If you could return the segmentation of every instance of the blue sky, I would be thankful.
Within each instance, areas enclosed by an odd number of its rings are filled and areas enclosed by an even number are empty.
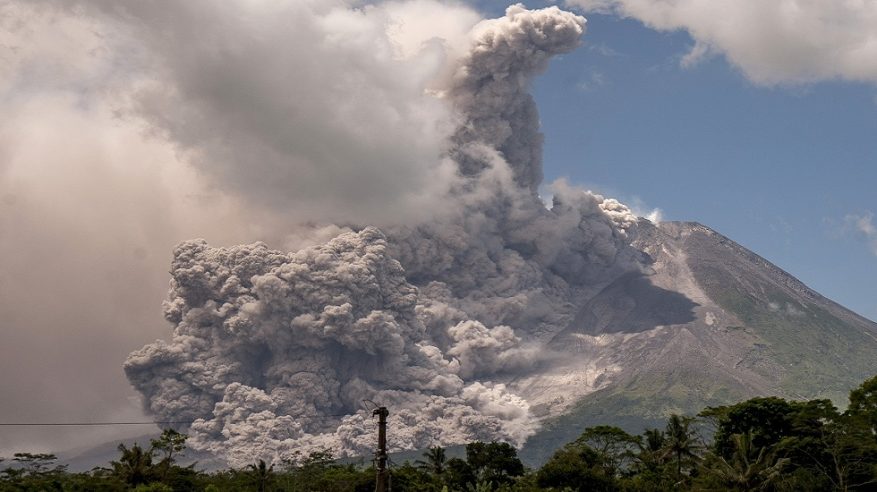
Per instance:
[[[635,20],[589,12],[585,44],[576,51],[553,61],[549,70],[534,86],[545,135],[545,181],[562,177],[630,203],[641,202],[642,209],[661,208],[664,220],[693,220],[709,226],[773,262],[824,295],[872,319],[877,319],[877,257],[865,234],[853,227],[851,216],[866,217],[877,209],[874,187],[877,182],[877,91],[867,84],[841,81],[756,85],[719,53],[684,69],[679,62],[695,41],[684,31],[658,32]],[[482,2],[478,7],[491,15],[502,15],[499,2]]]

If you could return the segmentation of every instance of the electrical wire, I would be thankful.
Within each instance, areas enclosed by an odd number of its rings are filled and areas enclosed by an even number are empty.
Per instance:
[[[138,425],[163,425],[186,424],[192,424],[196,421],[112,421],[110,422],[0,422],[0,426],[10,427],[13,426],[93,426]],[[342,417],[356,415],[355,414],[341,414],[319,415],[295,417],[295,420],[320,419]]]
[[[123,425],[151,425],[156,424],[160,425],[183,424],[190,424],[195,422],[193,421],[151,421],[149,422],[26,422],[0,423],[0,426],[100,426]]]

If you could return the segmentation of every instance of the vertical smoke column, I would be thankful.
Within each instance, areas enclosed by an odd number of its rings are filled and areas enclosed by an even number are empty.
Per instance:
[[[520,186],[534,192],[542,180],[542,151],[543,137],[539,129],[538,111],[528,88],[532,78],[546,69],[549,61],[553,56],[571,51],[578,46],[585,27],[585,18],[553,7],[536,11],[529,11],[519,4],[508,8],[504,18],[484,21],[476,27],[474,45],[456,73],[450,94],[465,120],[452,138],[456,148],[454,155],[464,175],[475,175],[484,169],[485,162],[466,153],[469,146],[477,142],[499,151],[514,172],[514,180]]]

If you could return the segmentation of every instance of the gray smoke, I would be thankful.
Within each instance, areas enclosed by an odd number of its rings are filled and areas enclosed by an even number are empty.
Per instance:
[[[413,412],[394,425],[394,432],[407,434],[405,447],[424,447],[439,442],[456,442],[480,438],[501,438],[519,443],[527,434],[526,403],[507,393],[502,386],[468,382],[475,367],[486,376],[512,367],[522,349],[508,327],[469,330],[462,324],[448,330],[454,340],[446,359],[417,315],[418,290],[406,281],[400,264],[388,256],[385,236],[371,226],[359,232],[344,233],[324,245],[307,248],[295,253],[274,252],[262,244],[213,249],[201,241],[185,242],[175,250],[170,296],[165,305],[165,318],[177,325],[171,343],[154,342],[131,355],[124,366],[131,381],[147,398],[148,411],[163,420],[200,420],[192,427],[194,446],[222,453],[229,439],[235,454],[245,449],[270,458],[290,458],[292,453],[327,448],[346,453],[367,453],[374,443],[370,428],[356,414],[364,397],[380,401],[395,408],[428,408],[427,413]],[[323,416],[350,415],[344,419]]]
[[[531,78],[545,69],[552,56],[570,51],[577,46],[584,31],[584,19],[553,8],[528,12],[521,4],[508,7],[505,18],[486,21],[475,27],[473,45],[455,73],[450,95],[464,119],[453,138],[456,148],[455,156],[463,175],[476,174],[490,164],[482,155],[472,155],[472,147],[485,146],[500,153],[512,171],[515,183],[522,188],[535,192],[542,180],[542,138],[536,105],[528,91]]]
[[[358,227],[355,213],[345,227],[325,225],[298,232],[299,244],[312,244],[327,231],[341,233],[333,239],[290,253],[271,250],[264,243],[216,249],[199,240],[182,243],[174,252],[171,287],[164,314],[175,327],[171,341],[157,341],[130,355],[124,366],[131,383],[143,394],[147,410],[161,420],[197,420],[191,427],[192,446],[225,456],[233,465],[249,462],[256,456],[277,460],[327,448],[341,454],[367,454],[374,446],[373,428],[360,403],[367,398],[391,407],[394,450],[499,438],[519,445],[534,431],[528,403],[505,385],[514,377],[537,369],[549,355],[539,342],[567,325],[578,303],[619,272],[638,267],[628,244],[637,219],[623,204],[558,182],[551,185],[553,204],[547,209],[536,192],[542,178],[541,143],[537,111],[528,90],[531,78],[546,68],[549,58],[577,47],[586,20],[556,7],[532,11],[516,4],[501,19],[481,22],[471,30],[469,51],[455,59],[446,76],[429,82],[430,95],[458,122],[432,160],[451,163],[455,170],[442,195],[442,209],[413,224]]]

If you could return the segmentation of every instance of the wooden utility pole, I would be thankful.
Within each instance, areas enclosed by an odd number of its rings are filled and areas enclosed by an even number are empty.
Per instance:
[[[377,467],[376,484],[376,492],[388,492],[388,488],[389,476],[387,468],[388,457],[386,436],[387,418],[389,413],[386,407],[379,407],[372,412],[379,417],[378,440],[378,447],[376,451],[375,459]]]

